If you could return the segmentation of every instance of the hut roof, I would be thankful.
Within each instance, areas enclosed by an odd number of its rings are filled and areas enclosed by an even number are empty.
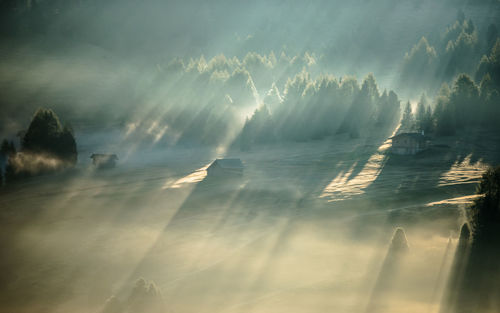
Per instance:
[[[421,133],[401,133],[389,138],[392,139],[401,138],[405,137],[417,140],[423,140],[427,137]]]
[[[217,159],[213,162],[211,166],[217,165],[221,167],[221,168],[230,169],[243,169],[243,164],[241,160],[237,158],[232,158],[234,159]]]
[[[114,159],[118,159],[117,155],[115,154],[105,154],[99,153],[95,153],[93,154],[89,157],[93,159],[96,158],[103,158]]]

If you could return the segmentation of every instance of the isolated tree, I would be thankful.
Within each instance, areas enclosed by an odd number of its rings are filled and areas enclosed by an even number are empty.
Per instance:
[[[76,141],[75,141],[71,127],[69,126],[62,127],[58,117],[51,109],[39,109],[35,114],[22,141],[22,147],[23,151],[35,154],[45,154],[69,162],[73,164],[76,163],[77,157]]]
[[[381,267],[376,281],[373,287],[372,292],[367,305],[366,312],[385,312],[383,308],[387,307],[386,296],[389,292],[393,292],[396,285],[394,283],[394,276],[397,274],[400,267],[405,261],[410,249],[405,232],[403,228],[398,227],[395,231],[392,238],[384,260]]]
[[[395,231],[395,232],[391,241],[391,244],[389,254],[390,252],[397,253],[405,253],[409,251],[409,247],[404,229],[400,227],[398,227]]]

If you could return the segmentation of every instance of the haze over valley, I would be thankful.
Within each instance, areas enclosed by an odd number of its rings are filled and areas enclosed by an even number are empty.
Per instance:
[[[128,1],[0,0],[0,265],[0,312],[202,313],[317,312],[375,313],[406,312],[421,313],[500,312],[499,228],[500,144],[500,2],[493,0],[272,1]]]

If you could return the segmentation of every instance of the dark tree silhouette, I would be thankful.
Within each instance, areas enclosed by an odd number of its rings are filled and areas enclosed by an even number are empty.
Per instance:
[[[405,106],[401,122],[401,131],[403,131],[407,132],[413,130],[414,126],[414,118],[413,116],[410,102],[408,101]]]
[[[6,139],[4,139],[0,147],[0,153],[4,155],[5,156],[10,156],[15,154],[16,153],[16,149],[14,144],[13,141],[9,141]]]
[[[490,24],[487,30],[486,38],[487,50],[491,50],[494,45],[495,44],[499,34],[498,31],[498,30],[495,24]]]
[[[478,122],[477,117],[477,105],[479,101],[479,89],[472,79],[467,74],[460,74],[454,82],[453,90],[450,96],[450,102],[454,107],[457,126],[461,127]]]
[[[67,126],[62,127],[58,117],[51,109],[39,109],[35,114],[25,135],[22,141],[22,148],[24,152],[39,154],[44,154],[75,164],[77,160],[77,151],[76,144],[71,127]]]
[[[409,84],[412,86],[430,87],[429,82],[435,74],[436,68],[437,53],[434,47],[429,44],[428,40],[423,36],[418,43],[414,45],[410,51],[405,54],[401,71],[401,83],[405,85]]]
[[[394,277],[396,276],[401,265],[404,261],[410,250],[406,235],[403,228],[398,227],[394,233],[385,258],[374,286],[372,292],[369,302],[365,311],[367,313],[372,313],[385,312],[386,308],[387,295],[396,287]]]
[[[490,54],[482,57],[475,76],[476,80],[478,81],[487,74],[489,74],[492,81],[494,85],[498,88],[497,91],[500,91],[500,38],[496,37],[496,41],[491,49]]]
[[[460,74],[454,82],[451,93],[444,84],[436,100],[436,105],[433,117],[435,123],[436,133],[439,135],[452,135],[456,133],[457,128],[465,128],[468,126],[487,126],[486,121],[490,124],[496,121],[490,121],[490,116],[496,112],[496,106],[492,103],[491,99],[495,99],[494,91],[491,84],[486,77],[480,88],[485,91],[484,96],[480,93],[480,89],[470,77],[465,74]]]
[[[455,311],[457,301],[460,291],[460,287],[463,281],[465,266],[466,268],[470,245],[470,239],[471,235],[469,226],[466,222],[461,228],[458,243],[451,268],[450,274],[441,306],[441,313],[450,313]]]
[[[43,173],[47,173],[72,166],[77,162],[77,149],[76,144],[71,127],[67,126],[62,127],[57,116],[52,110],[44,109],[39,109],[35,114],[26,133],[22,138],[22,145],[19,153],[15,153],[15,148],[11,145],[6,145],[6,149],[13,152],[9,156],[5,169],[5,178],[8,183],[21,178]]]
[[[488,169],[483,175],[477,191],[477,193],[482,195],[484,195],[476,200],[473,208],[475,216],[475,228],[476,232],[481,232],[482,228],[486,227],[492,223],[496,223],[500,222],[500,167]]]
[[[461,239],[455,257],[454,263],[461,265],[451,269],[448,291],[448,301],[443,307],[442,312],[500,312],[500,299],[498,295],[500,291],[500,284],[498,280],[500,276],[500,253],[498,248],[500,244],[500,167],[488,169],[483,175],[477,191],[480,196],[475,200],[470,212],[470,217],[472,228],[472,240],[466,240],[470,247],[469,249],[462,248],[462,237],[469,237],[470,231],[462,229]]]
[[[9,172],[11,171],[9,163],[9,158],[10,158],[16,154],[16,149],[14,144],[11,140],[10,143],[8,140],[4,139],[0,147],[0,185],[4,185],[6,177],[11,174]]]

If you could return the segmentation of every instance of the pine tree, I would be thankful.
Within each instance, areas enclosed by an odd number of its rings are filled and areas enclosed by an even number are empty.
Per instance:
[[[13,141],[10,141],[10,142],[6,139],[4,139],[0,147],[0,154],[2,154],[5,156],[11,156],[15,154],[16,153],[16,149],[14,144]]]
[[[425,131],[425,133],[429,133],[433,131],[433,124],[432,115],[432,111],[430,106],[427,106],[425,112],[424,121],[424,127],[421,129]]]
[[[427,121],[426,120],[426,112],[427,100],[425,94],[422,94],[420,99],[417,105],[416,115],[415,120],[416,118],[416,129],[420,131],[425,130]]]
[[[47,154],[60,159],[71,162],[72,164],[76,163],[77,153],[76,144],[72,130],[69,125],[62,127],[58,117],[52,110],[44,109],[39,109],[35,114],[22,141],[22,147],[24,151],[31,153],[38,153]]]
[[[401,130],[407,132],[413,130],[414,126],[414,118],[413,116],[410,102],[408,101],[405,107],[402,118],[401,123]]]

